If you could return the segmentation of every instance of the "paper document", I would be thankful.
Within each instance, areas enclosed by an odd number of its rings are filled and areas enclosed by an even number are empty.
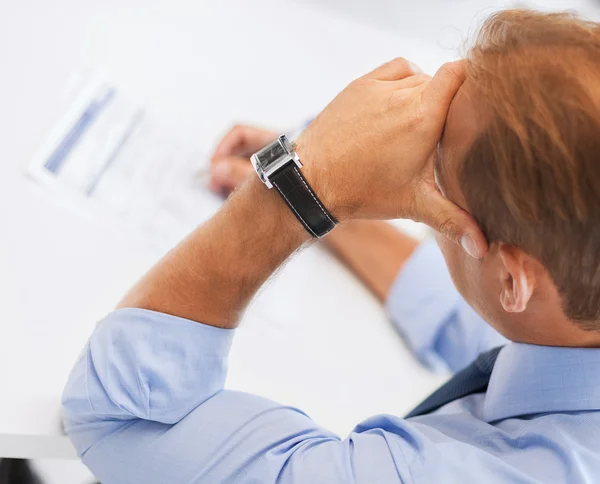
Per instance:
[[[198,168],[208,169],[207,155],[196,147],[191,148],[161,127],[159,121],[152,118],[144,108],[126,98],[113,86],[103,80],[85,81],[74,100],[28,168],[28,174],[51,190],[54,196],[75,205],[93,216],[116,223],[161,246],[175,244],[197,225],[212,215],[222,203],[221,199],[204,188],[198,176]]]

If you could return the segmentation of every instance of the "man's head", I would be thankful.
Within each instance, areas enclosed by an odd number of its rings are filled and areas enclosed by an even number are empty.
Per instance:
[[[480,224],[490,243],[490,250],[482,262],[473,261],[457,247],[440,239],[440,244],[457,287],[469,302],[494,326],[511,339],[542,344],[571,345],[595,344],[600,341],[600,252],[600,25],[579,19],[571,14],[544,14],[521,10],[496,13],[485,22],[466,58],[467,78],[452,104],[436,158],[435,169],[436,179],[443,193],[474,216]]]

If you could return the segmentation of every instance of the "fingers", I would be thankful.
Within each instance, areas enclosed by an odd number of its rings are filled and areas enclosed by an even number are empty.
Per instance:
[[[422,99],[424,104],[431,109],[447,112],[454,96],[465,80],[464,61],[457,61],[444,64],[437,72],[432,79],[423,93]]]
[[[387,81],[399,80],[413,75],[422,73],[421,69],[414,64],[403,58],[399,57],[392,60],[375,69],[365,76],[365,77],[378,80]]]
[[[488,247],[487,241],[483,233],[472,216],[453,203],[448,200],[436,190],[427,196],[426,201],[420,206],[424,207],[424,212],[420,214],[423,222],[450,239],[462,246],[466,253],[472,257],[479,260],[486,254]]]
[[[249,160],[250,155],[264,147],[277,137],[277,133],[263,129],[249,126],[237,125],[232,128],[223,138],[217,146],[211,160],[212,166],[210,176],[209,188],[216,193],[230,192],[243,182],[253,170]]]
[[[249,136],[249,128],[245,126],[238,126],[233,127],[221,140],[216,147],[214,152],[213,159],[219,157],[232,155],[239,150],[239,148],[245,145]]]
[[[211,170],[211,176],[209,185],[210,189],[218,193],[232,191],[247,179],[254,170],[248,159],[240,157],[226,157],[218,160],[213,166]]]
[[[222,139],[216,147],[212,159],[214,163],[219,158],[233,155],[238,156],[249,155],[263,147],[277,137],[277,134],[270,131],[254,127],[241,125],[237,125],[232,128]]]

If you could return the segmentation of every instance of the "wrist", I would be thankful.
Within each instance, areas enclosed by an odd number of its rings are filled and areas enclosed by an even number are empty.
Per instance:
[[[296,152],[303,166],[302,171],[304,176],[325,207],[339,223],[352,219],[356,209],[350,198],[348,193],[340,193],[340,191],[335,189],[335,182],[336,177],[331,168],[335,163],[330,153],[319,148],[315,149],[316,144],[311,141],[308,134],[304,134],[298,138],[295,145]]]
[[[288,246],[294,250],[312,238],[295,216],[275,189],[268,189],[258,176],[254,175],[244,184],[236,194],[244,200],[240,202],[246,207],[248,212],[245,216],[256,218],[256,224],[262,227],[266,237],[272,237],[275,244]]]

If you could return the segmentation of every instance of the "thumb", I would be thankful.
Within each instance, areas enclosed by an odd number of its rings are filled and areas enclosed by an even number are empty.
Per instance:
[[[439,112],[447,113],[450,105],[456,93],[463,84],[465,80],[465,61],[455,61],[443,65],[436,73],[427,86],[423,94],[423,100],[425,104]]]
[[[468,213],[447,199],[435,189],[420,206],[424,207],[420,217],[423,222],[461,246],[466,253],[472,257],[479,260],[484,257],[488,249],[487,241],[481,229],[473,217]]]

